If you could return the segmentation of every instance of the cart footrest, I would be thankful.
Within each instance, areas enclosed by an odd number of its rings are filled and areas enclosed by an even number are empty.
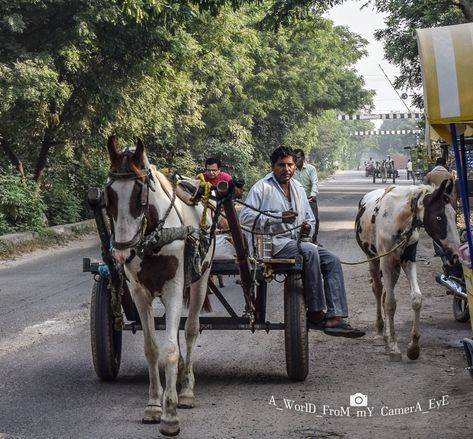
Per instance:
[[[272,269],[275,274],[293,274],[302,272],[303,264],[302,256],[298,256],[294,259],[282,259],[274,258],[263,260],[262,262],[271,266]],[[237,261],[233,259],[214,259],[212,263],[211,272],[212,275],[239,275],[239,267]],[[262,270],[258,266],[258,271]]]

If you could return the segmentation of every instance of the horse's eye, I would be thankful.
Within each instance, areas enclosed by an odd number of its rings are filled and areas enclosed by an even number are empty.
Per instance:
[[[442,217],[441,216],[437,216],[436,219],[438,221],[442,221]]]

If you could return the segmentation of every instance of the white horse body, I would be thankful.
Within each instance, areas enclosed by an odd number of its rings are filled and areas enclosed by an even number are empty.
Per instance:
[[[414,312],[414,317],[407,357],[413,360],[419,357],[419,324],[422,295],[417,281],[416,264],[416,250],[419,237],[418,227],[423,226],[429,235],[442,247],[452,264],[457,262],[459,239],[455,224],[455,213],[449,198],[452,188],[446,182],[437,189],[432,186],[391,186],[370,192],[361,199],[355,225],[356,238],[360,247],[370,259],[369,270],[372,281],[372,288],[377,301],[376,340],[387,343],[386,348],[392,361],[399,361],[401,357],[394,325],[394,317],[396,309],[396,301],[394,290],[402,268],[407,278],[410,289],[412,307]],[[387,337],[382,314],[382,305],[389,332],[389,338]]]
[[[131,287],[131,295],[139,313],[144,335],[144,348],[149,370],[149,398],[142,422],[149,423],[161,423],[160,432],[166,435],[176,435],[180,431],[176,407],[189,408],[194,407],[194,380],[192,364],[193,349],[199,332],[199,315],[207,295],[207,285],[213,248],[209,248],[203,266],[207,268],[199,280],[190,285],[188,317],[185,326],[185,332],[187,348],[185,362],[180,354],[178,334],[184,295],[185,281],[184,256],[185,248],[185,240],[177,240],[165,245],[155,255],[144,254],[142,258],[132,254],[136,245],[125,245],[136,241],[137,234],[144,225],[143,214],[147,217],[147,227],[155,228],[159,220],[165,218],[165,228],[178,227],[185,225],[193,226],[198,230],[204,206],[189,206],[173,195],[173,185],[161,174],[154,173],[154,183],[142,184],[141,191],[148,190],[146,197],[138,191],[140,183],[136,180],[118,179],[109,186],[114,232],[114,248],[112,253],[115,259],[124,266],[124,271]],[[165,308],[166,322],[166,333],[164,339],[163,352],[165,367],[165,387],[164,392],[160,381],[158,363],[158,342],[155,330],[152,303],[155,297],[160,298]],[[124,155],[116,152],[116,140],[111,136],[108,145],[112,165],[111,172],[124,172],[128,175],[131,170],[123,168],[124,162],[133,161],[140,171],[148,172],[150,168],[144,153],[144,147],[139,140],[134,155],[125,159]],[[140,198],[140,193],[142,200],[147,199],[146,209],[138,215],[136,203]],[[181,389],[178,396],[176,389],[178,371]],[[112,204],[116,196],[116,216]]]

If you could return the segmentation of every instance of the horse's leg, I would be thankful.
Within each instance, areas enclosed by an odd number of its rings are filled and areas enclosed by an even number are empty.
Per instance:
[[[395,286],[400,274],[400,263],[396,256],[386,256],[381,259],[381,268],[383,276],[386,297],[385,298],[385,311],[386,321],[389,333],[388,343],[387,347],[391,362],[392,361],[401,361],[402,358],[401,353],[397,344],[397,338],[394,323],[394,317],[396,310],[396,300],[394,290]]]
[[[375,296],[376,300],[376,334],[374,340],[374,345],[384,345],[385,343],[383,334],[384,324],[382,313],[382,308],[381,299],[383,291],[383,286],[381,278],[380,265],[379,260],[374,260],[369,262],[369,271],[371,276],[372,282],[372,290]]]
[[[183,282],[184,274],[181,270],[181,274],[177,273],[174,280],[167,283],[163,289],[161,298],[165,308],[166,320],[166,328],[165,343],[163,348],[163,352],[165,365],[165,377],[166,385],[164,390],[162,402],[163,408],[159,430],[163,435],[172,436],[177,435],[180,429],[177,414],[177,404],[178,400],[177,396],[176,385],[178,372],[179,352],[178,335],[183,299],[183,283],[175,279],[179,276]]]
[[[199,317],[207,292],[208,272],[200,279],[191,285],[188,315],[185,326],[186,346],[186,356],[183,369],[180,374],[181,382],[180,380],[181,388],[179,394],[179,408],[193,408],[195,404],[194,387],[195,382],[193,370],[193,351],[199,332]]]
[[[402,267],[407,277],[410,288],[412,309],[414,310],[414,319],[411,334],[411,340],[408,346],[407,353],[408,358],[415,361],[419,356],[419,340],[420,336],[419,329],[420,312],[422,305],[422,295],[417,280],[416,267],[416,263],[410,260],[402,262]]]
[[[154,317],[152,307],[152,297],[142,289],[135,289],[133,296],[140,318],[143,330],[144,340],[144,349],[146,358],[148,363],[149,381],[149,398],[143,418],[143,423],[160,423],[162,411],[161,402],[163,390],[160,382],[158,361],[159,351],[154,322]]]

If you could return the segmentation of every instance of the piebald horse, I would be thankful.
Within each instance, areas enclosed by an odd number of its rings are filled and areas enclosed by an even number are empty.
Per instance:
[[[143,143],[138,140],[134,151],[117,152],[117,139],[112,135],[108,140],[108,148],[111,164],[106,192],[112,223],[112,254],[115,260],[124,267],[124,272],[131,288],[131,295],[139,313],[144,335],[144,349],[149,371],[149,400],[144,412],[143,423],[160,423],[159,429],[162,434],[172,436],[178,434],[180,430],[176,407],[194,408],[194,381],[192,356],[199,329],[199,314],[207,298],[207,285],[213,247],[209,248],[203,264],[206,269],[200,279],[191,284],[188,300],[188,316],[185,324],[186,356],[185,362],[180,353],[178,334],[185,287],[185,240],[179,239],[161,247],[157,253],[141,253],[136,250],[144,237],[160,226],[167,228],[188,225],[199,229],[203,206],[187,206],[180,199],[173,196],[174,188],[164,175],[151,169],[145,153]],[[158,296],[165,306],[166,326],[163,350],[165,369],[165,390],[161,385],[158,364],[158,343],[155,329],[152,302]],[[180,386],[179,396],[176,389],[177,379]]]
[[[455,210],[452,206],[450,196],[454,185],[450,180],[446,180],[437,188],[428,185],[414,186],[389,186],[385,189],[380,189],[369,192],[361,199],[355,223],[355,230],[357,242],[369,259],[388,253],[387,255],[369,262],[369,270],[372,280],[372,287],[377,303],[376,334],[375,341],[385,344],[391,361],[399,361],[403,358],[398,347],[394,321],[396,302],[394,290],[402,268],[408,280],[414,317],[410,341],[407,351],[408,359],[415,360],[419,355],[419,319],[422,302],[422,297],[417,280],[416,267],[416,252],[419,235],[418,227],[423,227],[430,236],[443,250],[450,265],[458,264],[458,254],[459,238],[456,226]],[[382,304],[389,333],[387,338],[382,315]],[[382,280],[384,280],[384,292]]]

